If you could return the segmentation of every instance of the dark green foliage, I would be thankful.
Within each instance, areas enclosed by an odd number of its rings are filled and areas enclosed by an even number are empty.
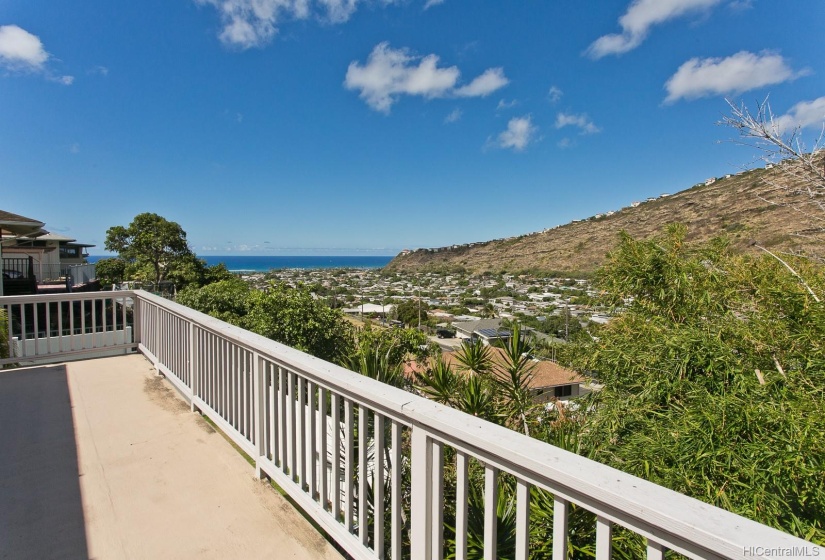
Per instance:
[[[421,302],[417,299],[409,299],[397,305],[395,311],[398,320],[408,326],[418,326],[419,322],[419,316],[422,324],[428,319],[427,311],[429,307],[425,302]]]
[[[95,269],[97,278],[100,282],[101,286],[109,289],[112,285],[119,284],[126,279],[126,270],[128,263],[123,259],[115,257],[116,258],[106,258],[98,260],[95,264]]]
[[[120,259],[127,263],[126,276],[151,281],[156,284],[173,277],[179,280],[195,274],[194,269],[196,260],[187,243],[186,234],[179,224],[152,213],[143,213],[136,216],[128,227],[114,226],[106,231],[105,250],[118,253]]]
[[[662,239],[638,242],[626,236],[599,275],[599,284],[617,302],[627,302],[627,311],[598,332],[598,339],[582,345],[574,361],[581,370],[595,370],[605,388],[589,397],[581,431],[582,451],[591,457],[651,481],[813,541],[825,542],[825,414],[825,308],[809,291],[825,293],[825,272],[810,261],[786,257],[808,286],[773,257],[755,258],[730,255],[721,241],[692,249],[684,244],[685,228],[673,226]]]
[[[292,288],[283,284],[272,284],[264,291],[253,290],[241,279],[231,279],[217,282],[200,288],[192,287],[183,290],[178,297],[178,302],[276,341],[309,353],[323,359],[334,362],[346,359],[352,351],[353,338],[351,326],[338,311],[333,310],[314,298],[307,288]]]

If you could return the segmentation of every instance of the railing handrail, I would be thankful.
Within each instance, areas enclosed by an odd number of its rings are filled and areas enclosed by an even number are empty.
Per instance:
[[[221,334],[246,347],[309,377],[318,383],[345,395],[356,402],[392,415],[405,424],[423,427],[433,436],[456,448],[464,448],[494,465],[553,491],[647,537],[652,537],[676,551],[696,553],[700,551],[719,553],[725,557],[744,557],[746,547],[758,545],[764,548],[789,548],[812,545],[808,542],[783,532],[605,465],[359,374],[192,309],[141,290],[135,290],[136,297],[153,303],[216,334]]]

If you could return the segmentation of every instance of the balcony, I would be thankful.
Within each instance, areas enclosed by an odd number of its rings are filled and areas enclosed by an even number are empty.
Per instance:
[[[96,269],[95,264],[83,263],[42,263],[30,257],[2,258],[3,282],[3,295],[17,295],[49,292],[80,291],[89,290],[88,286],[96,279]]]
[[[550,494],[554,560],[568,558],[573,506],[593,513],[595,558],[609,559],[614,528],[623,527],[646,539],[647,559],[663,558],[668,549],[690,558],[759,558],[825,555],[825,549],[616,470],[359,375],[143,291],[0,297],[8,316],[9,342],[14,356],[0,362],[32,367],[0,373],[0,419],[3,423],[4,457],[0,463],[0,556],[40,556],[38,547],[67,546],[68,556],[227,557],[264,555],[287,557],[286,545],[270,548],[276,525],[287,533],[278,542],[296,541],[296,557],[335,557],[327,544],[307,531],[287,505],[271,501],[265,486],[250,481],[254,469],[210,431],[214,425],[252,460],[256,477],[272,479],[337,545],[353,558],[442,558],[445,554],[443,522],[446,502],[455,507],[455,558],[467,558],[472,524],[482,524],[484,558],[495,559],[499,537],[496,507],[502,480],[512,481],[515,499],[515,557],[528,558],[531,488]],[[484,481],[484,512],[479,520],[467,509],[469,477],[480,474]]]

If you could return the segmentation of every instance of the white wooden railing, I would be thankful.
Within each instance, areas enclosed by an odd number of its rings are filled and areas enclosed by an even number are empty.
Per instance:
[[[91,319],[93,332],[102,324],[98,313],[87,313],[95,304],[112,315],[102,331],[112,326],[124,332],[122,338],[96,336],[81,349],[63,340],[55,353],[61,355],[105,349],[129,350],[136,346],[187,399],[255,460],[257,475],[273,478],[352,558],[433,559],[446,555],[443,522],[447,495],[455,502],[455,558],[468,556],[468,489],[472,472],[484,471],[483,555],[487,559],[497,558],[497,525],[496,504],[502,475],[515,482],[516,505],[515,558],[528,558],[531,486],[552,493],[553,560],[570,557],[568,520],[573,504],[594,514],[596,559],[610,559],[613,529],[619,525],[646,539],[647,559],[662,559],[667,549],[691,558],[763,558],[825,555],[825,550],[808,542],[568,452],[365,377],[143,291],[69,295],[0,298],[0,304],[14,315],[27,317],[23,309],[30,305],[29,321],[55,313],[55,304],[61,326],[69,312],[68,326],[86,334]],[[50,346],[41,344],[39,353],[16,357],[17,361],[54,357]],[[30,330],[10,321],[11,335],[25,338]],[[46,332],[45,338],[70,337],[64,330]],[[445,457],[456,462],[445,470]],[[86,313],[71,312],[81,305]]]

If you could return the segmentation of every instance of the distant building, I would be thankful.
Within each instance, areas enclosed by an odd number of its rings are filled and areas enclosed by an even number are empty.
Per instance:
[[[584,378],[575,372],[562,367],[551,361],[533,359],[530,363],[533,367],[531,372],[532,376],[529,385],[534,401],[540,403],[546,403],[554,400],[565,400],[582,394],[582,384],[586,382]],[[491,347],[493,364],[501,368],[506,362],[503,351],[499,348]],[[458,365],[453,352],[445,352],[443,356],[448,365],[456,369]]]
[[[717,179],[715,177],[711,177],[711,178],[706,179],[705,183],[704,183],[706,186],[715,183]]]

